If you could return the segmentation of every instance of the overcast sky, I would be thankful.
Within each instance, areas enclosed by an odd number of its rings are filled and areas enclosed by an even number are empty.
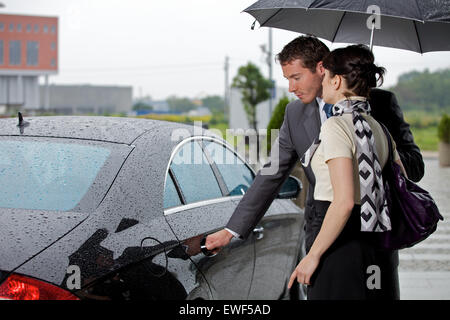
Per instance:
[[[133,87],[133,96],[150,95],[156,100],[163,99],[170,95],[185,96],[193,98],[211,94],[223,95],[225,83],[224,62],[227,55],[230,59],[230,81],[236,74],[238,67],[250,61],[258,65],[266,77],[269,73],[260,46],[268,42],[268,29],[256,27],[253,31],[249,28],[255,19],[242,11],[256,0],[86,0],[0,0],[6,7],[0,9],[0,13],[59,16],[59,74],[50,78],[50,83],[67,84],[124,85]],[[422,55],[403,50],[375,47],[374,52],[378,64],[388,69],[384,87],[394,85],[399,75],[412,70],[439,69],[450,67],[450,52],[435,52]],[[273,28],[273,53],[278,53],[286,43],[295,38],[298,34]],[[273,74],[278,86],[287,87],[287,82],[283,77],[279,64],[274,64]],[[343,46],[324,41],[331,49]]]

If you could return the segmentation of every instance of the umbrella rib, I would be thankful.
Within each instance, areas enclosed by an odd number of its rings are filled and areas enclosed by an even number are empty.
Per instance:
[[[417,38],[418,43],[419,45],[420,53],[423,54],[423,51],[420,39],[417,28],[416,23],[416,21],[412,21],[413,23]]]
[[[265,21],[260,25],[263,26],[269,21],[283,9],[284,8],[281,8],[279,9],[271,16]]]
[[[342,24],[343,19],[346,13],[346,11],[344,11],[344,13],[341,18],[335,32],[331,41],[333,43],[335,39],[336,36],[341,24]]]

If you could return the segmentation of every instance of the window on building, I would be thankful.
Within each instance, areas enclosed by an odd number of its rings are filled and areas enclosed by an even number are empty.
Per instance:
[[[36,66],[38,65],[39,55],[38,56],[39,50],[39,42],[35,41],[27,41],[27,65],[30,66]]]
[[[43,31],[44,33],[48,33],[48,26],[46,25],[43,26]]]
[[[2,65],[5,63],[3,62],[4,56],[4,47],[3,40],[0,40],[0,65]]]
[[[20,65],[21,63],[21,42],[19,41],[10,41],[9,44],[9,64],[12,65]]]
[[[9,25],[9,31],[12,32],[14,31],[14,25],[15,24],[11,23]]]
[[[53,52],[56,48],[56,46],[55,42],[52,42],[51,45],[51,49]]]
[[[20,32],[22,31],[22,25],[21,24],[17,24],[17,31]]]
[[[34,32],[37,33],[39,32],[39,26],[40,25],[36,24],[34,26]]]
[[[4,30],[4,23],[2,22],[0,22],[0,32],[3,32]]]
[[[56,66],[56,60],[57,59],[53,58],[51,60],[51,66],[54,67]]]
[[[56,28],[53,24],[51,27],[51,33],[54,34],[56,33]]]
[[[27,24],[26,28],[26,32],[29,32],[27,33],[31,32],[32,28],[31,24]]]

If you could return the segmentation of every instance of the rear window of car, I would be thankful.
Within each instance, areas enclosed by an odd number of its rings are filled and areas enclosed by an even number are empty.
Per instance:
[[[9,140],[1,139],[0,144],[0,184],[1,188],[0,197],[0,207],[10,208],[59,211],[67,211],[74,210],[93,185],[101,170],[108,162],[111,168],[111,161],[108,161],[113,150],[105,145],[97,144],[67,142],[56,139],[46,139],[42,141],[35,139],[22,140],[16,139]],[[113,180],[108,173],[96,184],[100,184],[96,187],[97,197],[104,193]],[[91,207],[94,206],[92,196],[90,196]],[[118,168],[118,162],[112,166]]]

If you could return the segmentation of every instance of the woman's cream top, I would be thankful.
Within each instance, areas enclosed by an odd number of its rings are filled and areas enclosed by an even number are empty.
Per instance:
[[[333,192],[327,161],[336,158],[342,157],[352,159],[353,163],[354,198],[355,204],[361,204],[360,193],[359,173],[356,147],[357,145],[352,114],[344,114],[341,116],[334,116],[329,118],[322,124],[320,136],[321,143],[319,145],[311,160],[311,166],[315,176],[316,181],[314,191],[314,200],[333,201]],[[362,113],[363,116],[369,124],[374,136],[378,159],[382,168],[383,168],[387,161],[389,153],[389,146],[384,131],[380,125],[372,116]],[[394,155],[394,160],[398,160],[399,156],[395,146],[395,142],[391,139],[393,143]]]

